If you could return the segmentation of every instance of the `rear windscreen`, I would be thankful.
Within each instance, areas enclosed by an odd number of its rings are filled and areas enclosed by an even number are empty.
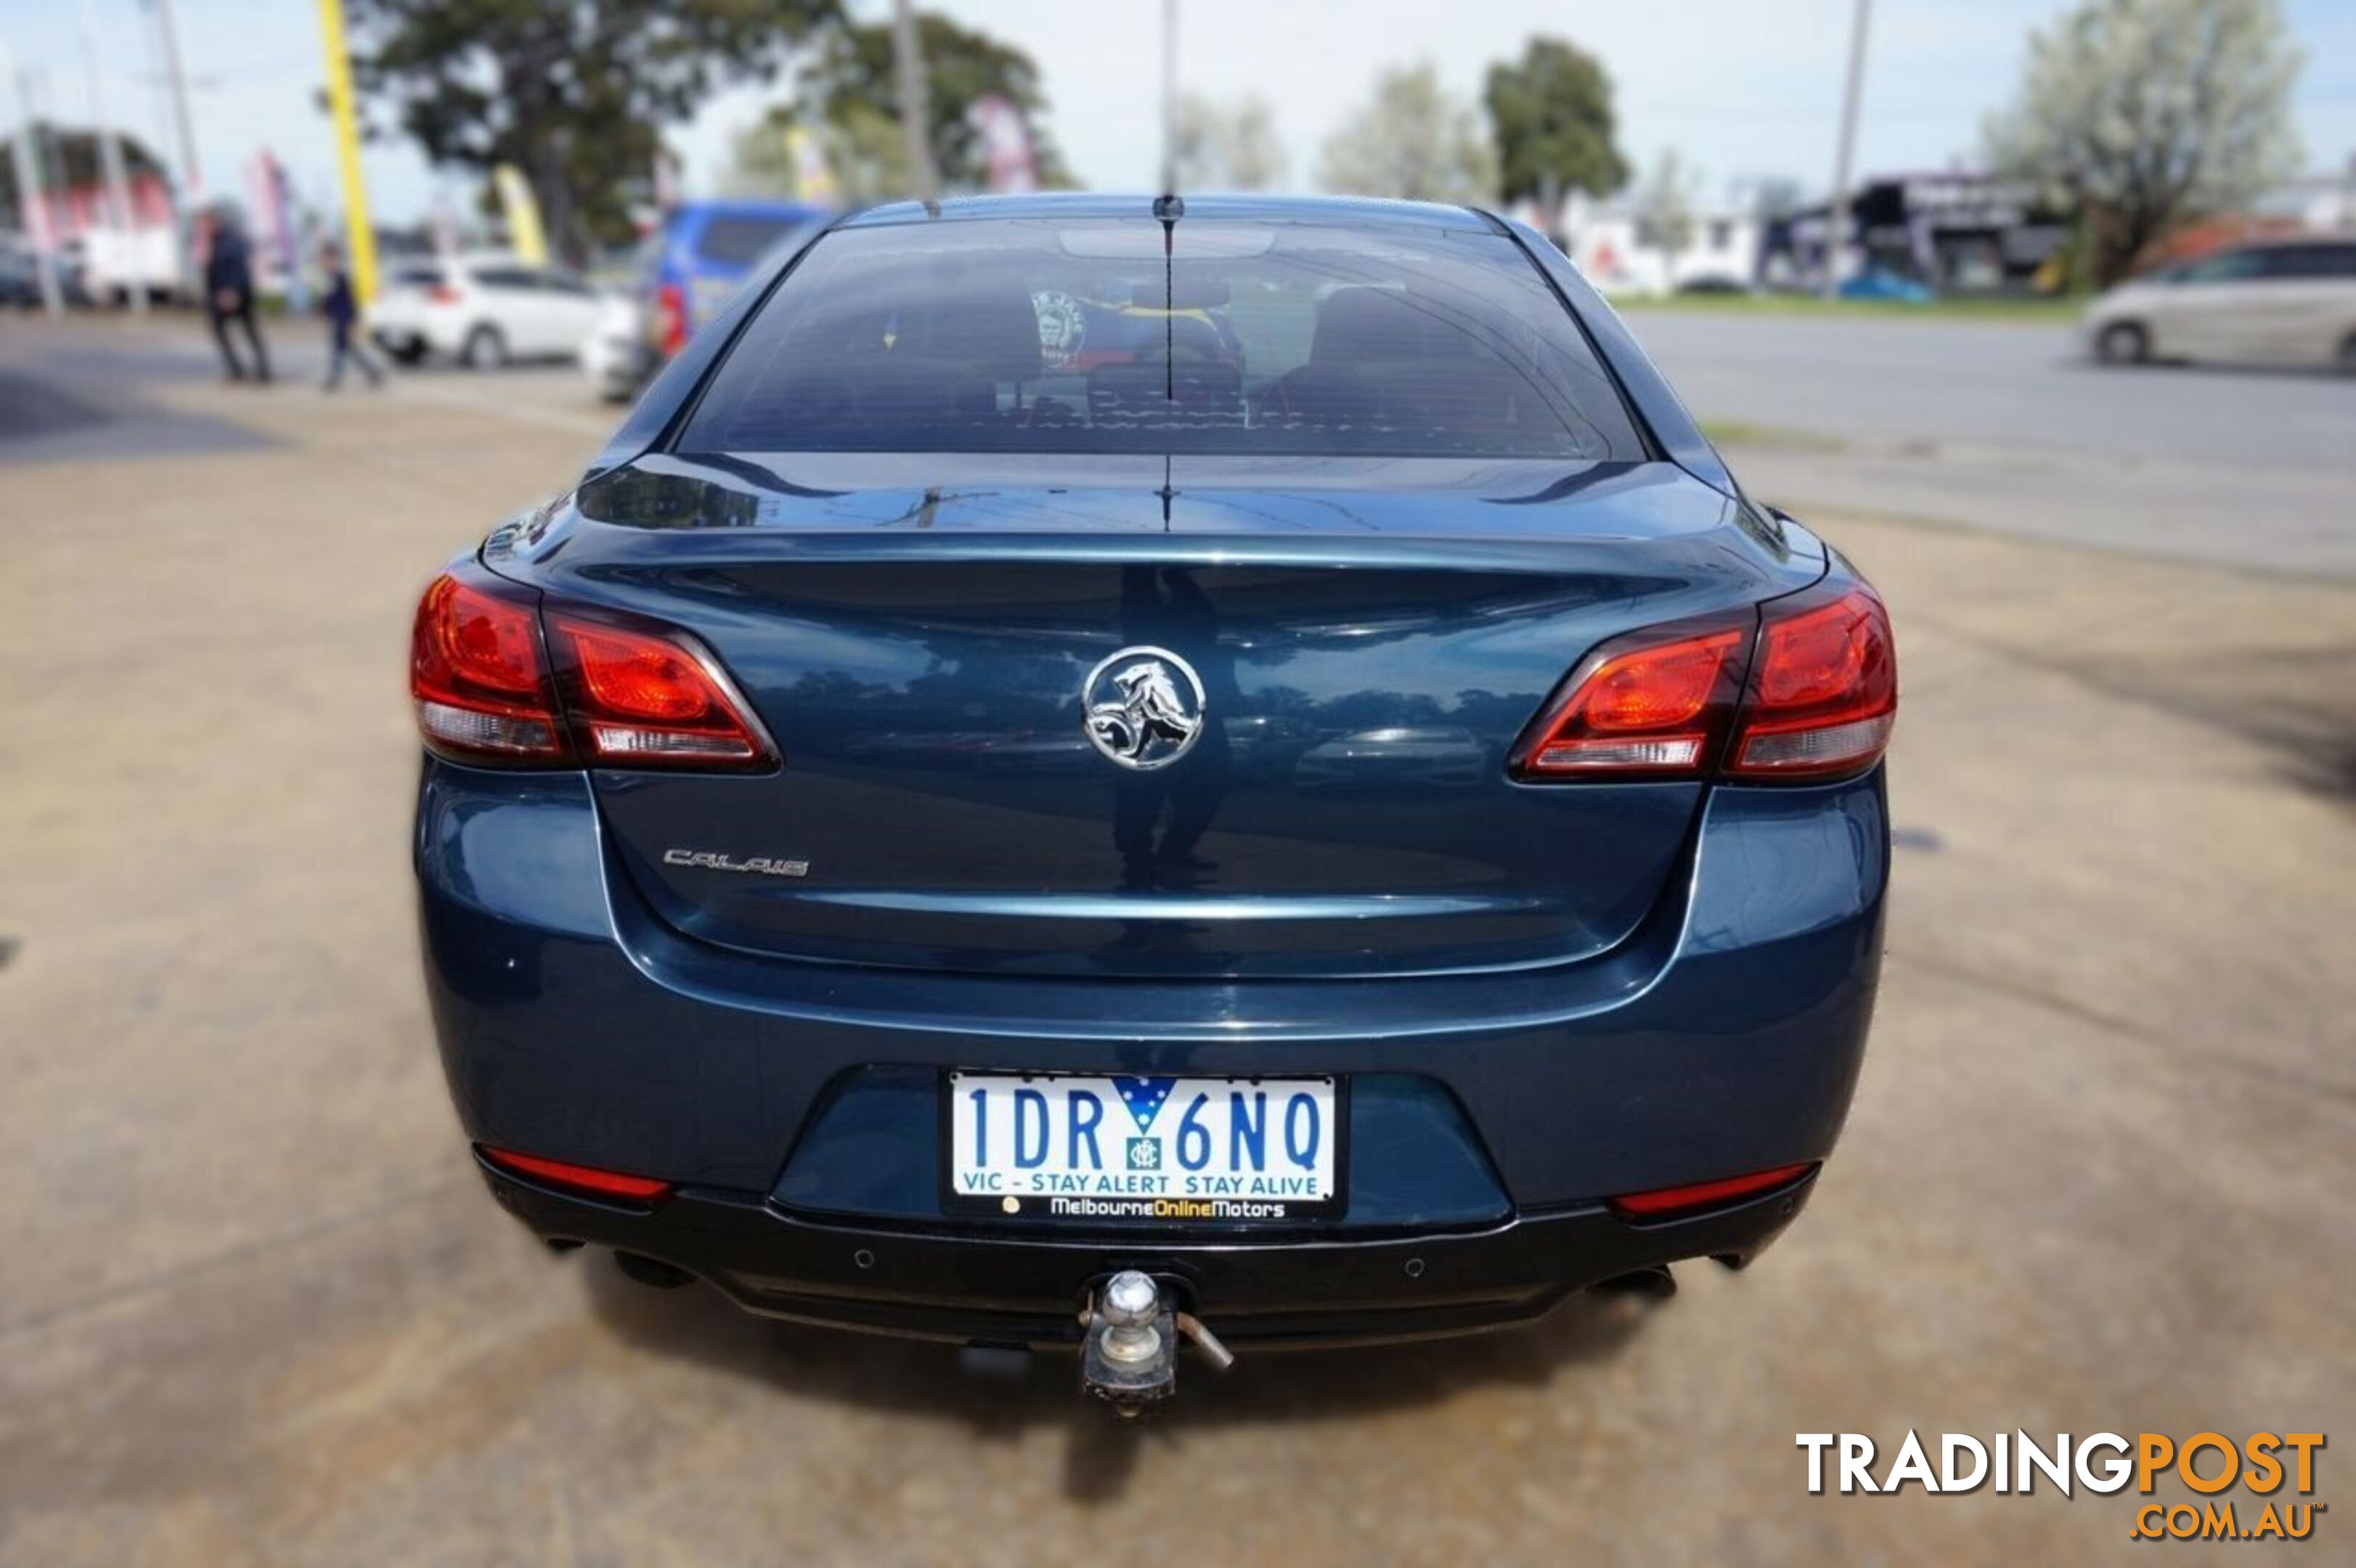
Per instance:
[[[750,266],[796,221],[790,219],[751,216],[713,216],[704,223],[694,243],[699,259],[734,266]]]
[[[838,230],[820,239],[784,281],[721,366],[677,443],[682,452],[972,452],[1552,457],[1634,461],[1646,454],[1615,385],[1556,294],[1520,250],[1503,234],[1438,227],[1180,219],[1165,225],[1140,219],[969,219]]]

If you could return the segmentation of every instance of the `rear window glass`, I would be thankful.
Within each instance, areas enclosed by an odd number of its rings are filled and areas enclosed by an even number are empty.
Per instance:
[[[699,259],[736,266],[750,266],[795,222],[792,219],[753,216],[713,216],[704,223],[694,244]]]
[[[1086,220],[1007,219],[842,229],[821,238],[784,282],[717,372],[678,443],[692,452],[976,452],[1556,457],[1633,461],[1646,455],[1614,384],[1551,289],[1511,240],[1494,233],[1426,227],[1180,219],[1170,233],[1151,219]]]

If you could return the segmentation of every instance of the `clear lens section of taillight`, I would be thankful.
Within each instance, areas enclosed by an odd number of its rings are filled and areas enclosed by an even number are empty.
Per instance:
[[[591,763],[618,767],[767,768],[776,761],[775,749],[716,662],[680,635],[587,621],[560,613],[550,616],[573,723]]]
[[[1697,773],[1710,765],[1724,738],[1740,687],[1751,627],[1748,615],[1738,624],[1670,625],[1616,639],[1590,653],[1566,683],[1563,695],[1533,729],[1536,738],[1516,748],[1514,773],[1523,778],[1674,776]]]
[[[1885,606],[1869,587],[1851,580],[1837,589],[1819,589],[1765,605],[1760,639],[1727,772],[1734,777],[1805,779],[1836,777],[1861,772],[1879,759],[1888,745],[1897,712],[1897,685],[1894,641]]]
[[[564,761],[569,750],[552,697],[533,598],[527,593],[444,574],[434,580],[421,600],[412,628],[411,686],[420,728],[427,747],[441,754],[469,763],[542,764]]]

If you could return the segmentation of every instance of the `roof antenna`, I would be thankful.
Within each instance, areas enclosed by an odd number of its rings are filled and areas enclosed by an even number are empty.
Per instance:
[[[1165,402],[1174,401],[1174,317],[1173,249],[1175,222],[1185,214],[1183,199],[1173,193],[1166,193],[1154,200],[1152,210],[1154,218],[1162,224],[1164,232],[1165,283],[1164,322],[1165,325]]]

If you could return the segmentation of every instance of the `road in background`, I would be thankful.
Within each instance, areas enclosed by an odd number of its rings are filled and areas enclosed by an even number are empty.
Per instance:
[[[1624,319],[1699,417],[1713,426],[1743,482],[1764,498],[1803,513],[1826,507],[1990,528],[2074,543],[2356,579],[2356,379],[2323,373],[2161,367],[2105,368],[2089,361],[2068,329],[2040,325],[1818,316],[1664,307],[1628,311]]]
[[[562,373],[405,379],[383,395],[61,376],[54,368],[131,337],[0,331],[0,375],[81,398],[115,442],[96,463],[0,438],[0,1558],[14,1563],[958,1562],[1030,1568],[1121,1552],[1230,1562],[2080,1562],[2128,1554],[2139,1496],[1810,1497],[1795,1432],[1937,1433],[2342,1432],[2355,1413],[2356,1137],[2356,590],[1825,513],[1815,517],[1890,597],[1907,665],[1891,788],[1899,845],[1880,1011],[1851,1121],[1803,1222],[1746,1274],[1687,1267],[1675,1301],[1578,1300],[1536,1330],[1440,1346],[1244,1359],[1226,1379],[1191,1369],[1177,1410],[1141,1432],[1117,1428],[1078,1397],[1068,1360],[1007,1361],[748,1319],[706,1291],[647,1292],[595,1255],[550,1259],[481,1190],[449,1108],[418,976],[408,854],[416,744],[402,674],[417,588],[489,523],[567,483],[609,421]],[[136,456],[142,421],[237,431],[204,453]],[[2347,1477],[2325,1456],[2319,1549],[2345,1555]]]

